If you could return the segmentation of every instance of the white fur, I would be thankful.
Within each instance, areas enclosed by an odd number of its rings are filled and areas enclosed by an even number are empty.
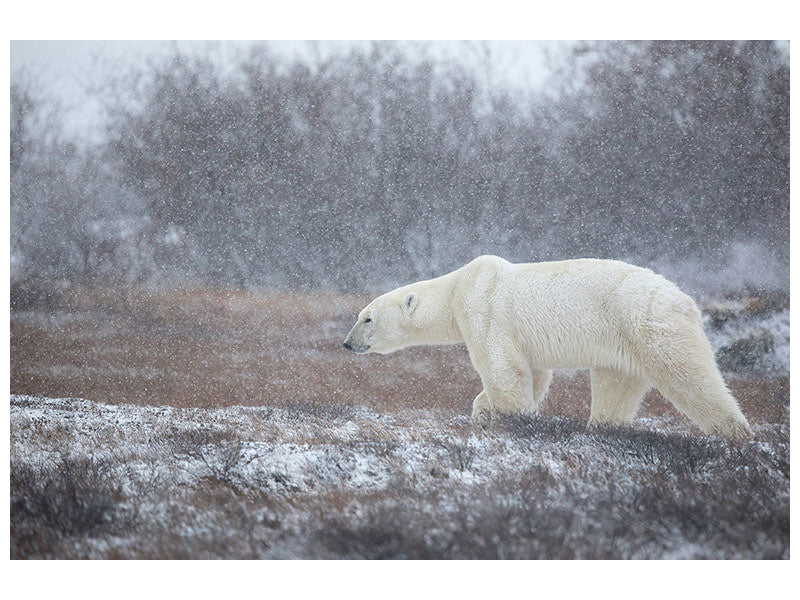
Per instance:
[[[551,368],[591,368],[592,402],[590,423],[628,423],[633,419],[648,388],[655,387],[705,432],[739,440],[752,436],[748,423],[726,386],[717,367],[695,303],[670,282],[648,270],[617,261],[585,259],[556,262],[512,264],[499,257],[483,256],[444,276],[407,285],[380,296],[362,310],[344,345],[358,352],[389,353],[408,346],[428,344],[466,343],[473,365],[482,379],[483,390],[474,400],[472,418],[484,424],[494,413],[534,413],[540,409],[552,377]]]

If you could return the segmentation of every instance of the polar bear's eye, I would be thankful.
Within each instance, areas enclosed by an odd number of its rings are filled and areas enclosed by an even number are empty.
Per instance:
[[[373,319],[369,318],[369,317],[364,319],[364,323],[368,323],[372,321],[372,320]]]

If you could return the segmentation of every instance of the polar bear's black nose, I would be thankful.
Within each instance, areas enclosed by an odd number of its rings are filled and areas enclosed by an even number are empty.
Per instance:
[[[353,348],[349,341],[348,340],[344,340],[346,341],[343,344],[344,348],[348,349],[349,350],[353,350]]]

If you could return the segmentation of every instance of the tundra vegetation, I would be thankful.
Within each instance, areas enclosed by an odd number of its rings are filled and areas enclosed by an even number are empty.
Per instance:
[[[199,289],[117,299],[104,293],[74,294],[48,310],[18,311],[12,316],[11,481],[11,555],[16,558],[789,558],[789,416],[788,349],[788,309],[755,320],[735,302],[725,326],[760,332],[765,322],[776,322],[771,352],[741,343],[742,337],[717,335],[715,348],[749,370],[724,372],[754,430],[755,440],[739,445],[703,435],[653,391],[632,426],[587,429],[590,392],[587,372],[558,372],[541,416],[500,420],[488,431],[475,430],[470,422],[471,401],[481,386],[463,346],[409,349],[390,356],[357,357],[341,348],[342,337],[365,298]],[[709,324],[721,307],[704,312]]]

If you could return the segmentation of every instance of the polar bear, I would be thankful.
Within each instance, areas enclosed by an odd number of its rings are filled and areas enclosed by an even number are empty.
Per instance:
[[[389,353],[414,345],[464,343],[484,388],[473,401],[472,420],[486,426],[494,413],[536,413],[541,407],[552,378],[552,368],[591,368],[591,425],[631,423],[648,388],[655,387],[704,432],[738,441],[752,437],[751,429],[719,372],[695,302],[672,283],[649,270],[614,260],[587,259],[516,264],[495,256],[481,256],[447,275],[403,286],[374,299],[361,311],[343,346],[357,353]]]

